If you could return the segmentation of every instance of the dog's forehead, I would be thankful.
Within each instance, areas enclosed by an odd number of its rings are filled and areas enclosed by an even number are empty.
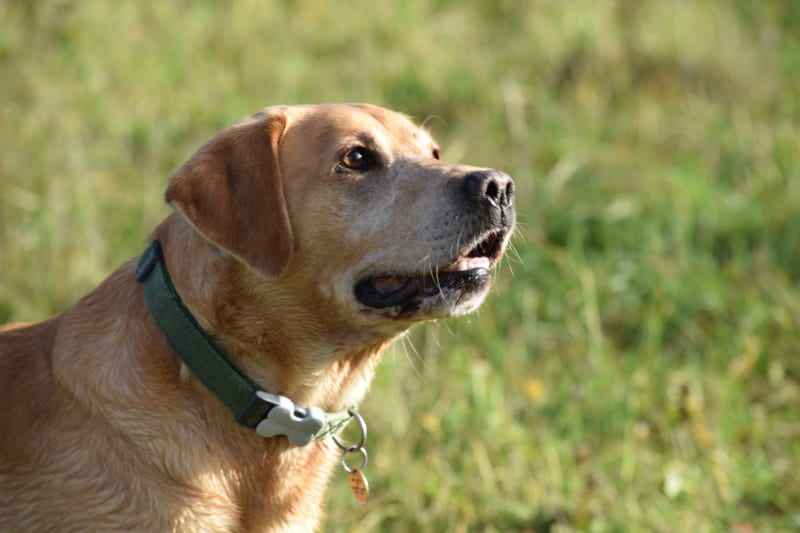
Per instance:
[[[407,147],[414,147],[428,152],[435,143],[430,134],[416,124],[404,114],[369,104],[329,104],[308,107],[299,126],[307,132],[334,142],[339,139],[366,137],[381,145],[399,145]]]

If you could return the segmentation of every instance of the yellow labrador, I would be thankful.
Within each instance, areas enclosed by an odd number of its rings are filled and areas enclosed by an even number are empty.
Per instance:
[[[343,451],[332,439],[365,393],[383,348],[415,322],[471,312],[483,301],[514,224],[514,182],[501,171],[444,163],[431,136],[401,114],[367,104],[270,107],[214,137],[172,175],[165,196],[175,210],[153,233],[154,244],[138,259],[124,264],[94,290],[58,316],[37,324],[7,326],[0,334],[0,531],[295,531],[316,529],[326,484]]]

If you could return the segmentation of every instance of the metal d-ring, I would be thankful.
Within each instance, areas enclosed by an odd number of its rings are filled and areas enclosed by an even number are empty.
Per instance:
[[[342,454],[341,463],[343,468],[347,473],[351,473],[355,471],[363,471],[367,464],[368,460],[368,455],[366,449],[362,447],[360,447],[356,450],[361,453],[362,457],[362,461],[359,468],[352,468],[348,466],[346,460],[348,453],[354,453],[349,450],[344,450]]]
[[[348,412],[358,423],[361,434],[360,440],[355,444],[348,446],[343,443],[336,435],[332,437],[336,445],[344,451],[343,458],[343,465],[344,463],[344,456],[348,453],[359,451],[359,449],[364,456],[364,465],[366,462],[366,452],[363,447],[364,447],[367,437],[367,427],[365,421],[356,410],[349,410]],[[346,470],[349,472],[348,467],[344,465]]]

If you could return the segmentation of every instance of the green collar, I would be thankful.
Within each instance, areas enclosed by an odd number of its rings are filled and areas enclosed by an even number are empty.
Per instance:
[[[198,323],[183,303],[169,276],[159,241],[153,241],[142,255],[137,265],[136,278],[142,284],[147,305],[153,318],[177,354],[196,376],[235,416],[237,422],[251,428],[264,437],[287,436],[291,445],[300,446],[335,434],[344,427],[353,415],[351,409],[328,414],[318,407],[305,408],[295,405],[289,398],[265,392],[252,380],[235,367],[223,351],[216,346],[210,336]]]

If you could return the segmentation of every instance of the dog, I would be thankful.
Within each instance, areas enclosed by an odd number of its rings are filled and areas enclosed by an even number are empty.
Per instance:
[[[361,452],[363,442],[352,446],[332,438],[356,412],[385,347],[417,322],[470,313],[483,302],[514,226],[514,182],[502,171],[443,162],[433,137],[402,114],[364,103],[268,107],[213,137],[171,176],[164,198],[175,209],[152,233],[153,244],[138,258],[125,263],[95,289],[60,314],[41,323],[6,326],[0,333],[0,531],[301,531],[317,529],[327,482],[344,454]]]

